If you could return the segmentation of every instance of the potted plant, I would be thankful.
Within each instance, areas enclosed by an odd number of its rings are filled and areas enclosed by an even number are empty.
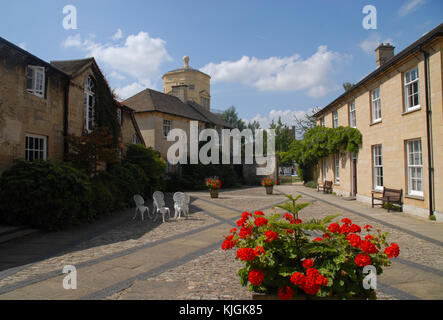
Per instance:
[[[207,178],[206,181],[206,185],[208,188],[210,192],[211,198],[218,198],[219,190],[221,187],[221,181],[216,177],[212,178]]]
[[[254,292],[254,299],[278,298],[283,299],[376,299],[376,291],[371,287],[367,288],[362,284],[365,278],[364,267],[371,265],[378,276],[385,266],[390,266],[390,259],[399,255],[399,246],[394,243],[389,245],[386,241],[387,233],[373,232],[372,226],[366,225],[363,229],[345,217],[340,224],[332,221],[338,216],[329,216],[321,220],[315,219],[303,222],[299,217],[299,212],[311,203],[297,203],[299,197],[286,196],[291,200],[283,205],[276,206],[288,211],[284,215],[276,214],[266,218],[261,210],[254,213],[244,212],[237,222],[238,229],[232,228],[222,245],[223,250],[237,248],[236,258],[242,261],[245,266],[238,272],[242,286],[249,285],[250,290]],[[321,237],[312,237],[313,233],[321,233]]]
[[[277,180],[274,181],[272,178],[266,177],[265,179],[264,177],[261,183],[262,186],[265,187],[266,191],[266,194],[272,194],[273,192],[273,187],[277,182]]]

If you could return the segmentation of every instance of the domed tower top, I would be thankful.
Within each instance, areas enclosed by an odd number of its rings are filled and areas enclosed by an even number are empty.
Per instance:
[[[163,81],[163,93],[170,94],[176,96],[184,102],[193,101],[210,110],[210,76],[196,69],[192,68],[189,64],[190,59],[189,56],[184,56],[183,59],[184,64],[183,67],[168,72],[162,77]]]

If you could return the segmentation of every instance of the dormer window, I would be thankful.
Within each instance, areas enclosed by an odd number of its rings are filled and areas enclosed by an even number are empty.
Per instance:
[[[95,111],[95,91],[96,93],[94,80],[92,77],[88,77],[85,84],[85,91],[84,95],[85,99],[84,103],[85,111],[85,128],[88,133],[92,131],[94,125]]]
[[[45,69],[44,67],[34,66],[28,66],[27,69],[27,92],[42,98],[44,98],[45,86]]]

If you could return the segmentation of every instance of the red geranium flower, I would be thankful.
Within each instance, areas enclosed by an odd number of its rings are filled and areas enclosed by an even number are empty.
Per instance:
[[[348,235],[347,239],[352,246],[358,248],[360,245],[362,240],[361,239],[359,235],[353,234],[349,234],[351,235]]]
[[[239,236],[239,238],[243,239],[247,237],[252,235],[252,227],[250,226],[248,227],[243,227],[241,228],[238,236]]]
[[[240,248],[237,252],[237,258],[243,261],[250,261],[254,260],[256,256],[253,248]]]
[[[323,241],[323,239],[319,237],[315,239],[314,238],[314,242],[319,242]]]
[[[389,258],[398,257],[400,250],[398,244],[394,243],[393,242],[390,246],[385,249],[384,253],[386,253],[387,254]]]
[[[372,240],[375,238],[371,235],[369,234],[365,236],[365,240]]]
[[[350,232],[353,233],[360,233],[361,231],[361,227],[355,224],[352,224],[350,227]]]
[[[260,270],[252,270],[249,272],[248,279],[251,284],[252,284],[257,286],[261,284],[264,278],[264,273]]]
[[[364,253],[357,255],[354,261],[358,266],[363,267],[367,265],[370,265],[372,262],[371,258],[368,255]]]
[[[237,231],[237,229],[236,228],[232,228],[230,231],[230,233],[236,233]]]
[[[222,244],[221,248],[223,249],[221,250],[226,250],[231,249],[235,246],[235,242],[230,240],[225,240]]]
[[[255,255],[258,256],[262,254],[265,254],[265,251],[263,247],[259,246],[257,246],[254,251]]]
[[[297,272],[291,276],[290,281],[295,285],[297,285],[302,286],[304,283],[305,276],[301,273]]]
[[[307,269],[312,268],[314,264],[314,261],[311,259],[305,259],[303,262],[303,267]]]
[[[294,291],[288,286],[287,286],[283,288],[280,288],[278,293],[279,295],[280,300],[289,300],[293,297],[294,293]]]
[[[264,212],[262,211],[255,211],[255,215],[258,215],[263,216],[264,214]]]
[[[278,234],[276,232],[268,230],[268,231],[265,232],[265,235],[267,238],[266,242],[270,242],[278,239]]]
[[[254,224],[258,227],[260,227],[266,225],[268,222],[269,221],[265,218],[261,217],[257,217],[254,222]]]
[[[350,224],[348,225],[352,224],[352,221],[350,219],[346,218],[342,219],[341,222],[345,224]]]
[[[365,225],[364,228],[364,229],[368,230],[369,229],[373,229],[373,226],[369,225]]]
[[[368,254],[373,254],[378,252],[378,250],[374,244],[370,241],[366,240],[362,240],[364,241],[361,241],[360,248],[365,252]]]
[[[340,231],[340,227],[339,224],[335,223],[333,223],[329,225],[328,230],[333,233],[338,233]]]
[[[351,227],[347,224],[343,224],[340,228],[340,233],[343,234],[349,234],[351,231]]]

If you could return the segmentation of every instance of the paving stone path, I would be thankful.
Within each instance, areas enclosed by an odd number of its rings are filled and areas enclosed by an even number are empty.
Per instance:
[[[251,293],[239,284],[237,272],[241,265],[235,258],[235,251],[222,251],[220,247],[223,235],[227,234],[243,211],[263,210],[266,215],[281,211],[272,207],[286,200],[284,194],[301,194],[304,201],[312,201],[311,205],[301,213],[306,218],[319,218],[332,214],[341,214],[352,219],[357,224],[370,224],[390,233],[388,240],[397,242],[401,249],[400,257],[378,279],[378,299],[443,299],[443,224],[409,216],[401,213],[388,213],[381,208],[371,209],[368,205],[354,201],[345,201],[340,197],[322,194],[299,185],[276,186],[273,196],[265,196],[262,187],[221,191],[219,199],[210,199],[207,192],[190,192],[192,201],[190,219],[171,219],[166,223],[132,220],[132,209],[114,218],[87,228],[82,235],[83,239],[75,237],[72,231],[56,234],[64,245],[55,253],[47,253],[40,258],[34,254],[30,260],[22,255],[3,258],[14,251],[15,243],[0,246],[0,299],[119,299],[123,300],[146,299],[227,299],[251,299]],[[78,290],[64,290],[61,284],[65,275],[61,271],[65,265],[75,265],[78,272]],[[26,244],[32,247],[36,242],[50,247],[53,240],[50,235],[38,235],[17,243],[16,248],[26,248]]]

